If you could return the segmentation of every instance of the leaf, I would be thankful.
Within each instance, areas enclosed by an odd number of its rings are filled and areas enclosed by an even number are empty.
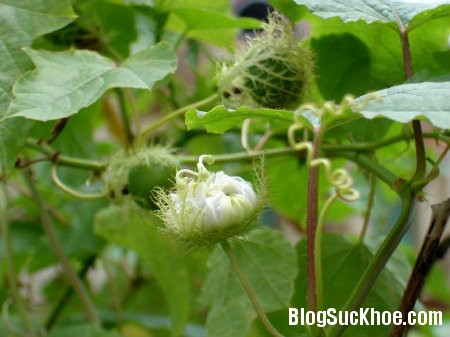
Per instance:
[[[371,100],[361,113],[365,117],[370,119],[378,116],[382,116],[398,122],[405,123],[417,118],[427,120],[436,127],[444,129],[450,129],[450,82],[428,82],[403,84],[376,92],[382,97],[382,100]],[[363,96],[358,99],[363,100],[365,96]]]
[[[185,120],[188,130],[201,126],[205,126],[206,130],[213,133],[222,133],[237,125],[247,118],[260,118],[269,123],[276,125],[282,125],[287,126],[293,122],[293,114],[291,111],[270,109],[254,109],[243,106],[236,109],[228,109],[220,104],[208,112],[192,109],[187,112]]]
[[[59,52],[37,51],[30,49],[25,50],[36,66],[35,70],[26,74],[15,84],[14,89],[15,98],[11,105],[8,117],[19,116],[42,121],[58,119],[71,116],[81,109],[90,105],[102,96],[108,89],[116,87],[124,87],[150,89],[156,81],[161,80],[176,69],[176,55],[167,43],[159,43],[133,55],[123,62],[122,66],[116,66],[114,62],[92,51],[82,50]]]
[[[406,80],[402,58],[401,41],[398,33],[385,24],[378,22],[368,25],[363,21],[343,23],[339,18],[334,18],[325,20],[311,15],[309,19],[312,34],[310,44],[317,56],[316,80],[318,81],[320,92],[328,97],[340,95],[340,86],[333,85],[341,78],[349,77],[350,83],[340,81],[341,85],[348,86],[351,91],[362,93],[402,84]],[[447,47],[450,28],[447,23],[448,18],[440,18],[427,23],[409,34],[413,69],[414,74],[424,74],[427,79],[448,74],[450,70],[450,52]],[[341,37],[346,34],[350,34],[365,44],[369,54],[365,57],[361,47],[355,50],[356,55],[349,55],[345,46],[340,45],[333,49],[324,43],[325,41],[332,42],[337,40],[336,34]],[[355,83],[360,71],[366,74],[367,78],[362,78],[358,88]],[[326,57],[327,48],[329,53],[332,53],[334,62],[324,62],[330,59]],[[345,68],[349,58],[355,63],[353,67]]]
[[[408,2],[401,0],[391,0],[387,1],[381,0],[313,0],[294,0],[297,4],[306,6],[316,15],[325,18],[339,17],[345,22],[363,20],[369,23],[379,21],[388,23],[392,22],[398,25],[399,29],[402,30],[407,27],[413,18],[420,13],[436,8],[444,3],[449,3],[446,1],[420,1]],[[448,16],[450,13],[450,6],[445,6],[439,10],[441,11],[445,10]]]
[[[322,257],[324,300],[324,309],[329,308],[340,310],[353,290],[374,254],[373,249],[343,237],[335,235],[327,235],[323,237],[323,253]],[[409,273],[410,268],[404,268],[409,265],[403,256],[395,253],[395,258],[390,260],[376,282],[371,292],[362,307],[367,308],[373,308],[379,311],[393,311],[397,310]],[[300,271],[296,281],[296,292],[292,306],[298,308],[305,307],[306,277],[306,240],[302,240],[297,247],[297,255],[304,258],[299,263]],[[387,336],[390,326],[378,326],[349,326],[343,335],[345,337],[357,336],[372,337]]]
[[[287,16],[294,23],[300,20],[308,12],[306,8],[297,5],[294,1],[290,0],[271,0],[270,3],[275,9],[277,11]]]
[[[232,247],[243,270],[247,276],[264,310],[268,312],[277,310],[287,307],[293,292],[293,284],[296,274],[294,250],[280,232],[267,228],[260,228],[249,233],[245,239],[233,242]],[[211,270],[203,289],[202,299],[212,305],[207,320],[208,335],[216,337],[244,336],[256,314],[245,292],[234,273],[225,254],[220,250],[216,250],[209,260],[208,265]]]
[[[354,35],[349,33],[339,34],[335,34],[322,36],[319,38],[313,38],[310,44],[315,56],[315,70],[318,75],[316,82],[324,100],[331,100],[340,101],[347,94],[360,95],[366,93],[366,88],[370,82],[371,58],[369,50],[365,43]],[[333,55],[333,62],[330,62],[329,55]]]
[[[221,29],[228,29],[239,28],[243,29],[256,28],[260,27],[260,21],[250,18],[237,18],[218,12],[197,8],[177,8],[170,11],[183,21],[187,30],[198,30]]]
[[[6,171],[12,167],[18,150],[22,144],[26,135],[31,127],[31,123],[20,119],[13,121],[1,119],[6,113],[12,97],[11,90],[13,83],[18,79],[20,75],[31,67],[29,60],[20,48],[29,45],[34,38],[58,29],[68,24],[76,17],[70,6],[71,1],[67,0],[5,1],[0,0],[0,117],[0,162]]]
[[[137,252],[142,259],[143,263],[151,269],[160,285],[169,306],[170,315],[174,324],[173,335],[177,335],[182,331],[188,320],[190,300],[190,282],[186,268],[181,258],[181,254],[173,243],[162,236],[158,228],[160,222],[153,213],[133,205],[124,205],[120,206],[112,205],[96,214],[95,222],[95,232],[110,242],[117,244]]]

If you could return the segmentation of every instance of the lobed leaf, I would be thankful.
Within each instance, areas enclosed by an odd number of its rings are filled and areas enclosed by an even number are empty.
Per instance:
[[[38,51],[30,49],[25,50],[37,68],[22,77],[13,87],[15,97],[9,109],[8,117],[22,116],[31,119],[45,121],[68,117],[76,113],[83,108],[92,104],[97,100],[110,88],[123,87],[149,89],[157,82],[176,70],[176,55],[167,43],[159,43],[131,56],[120,66],[95,52],[84,50],[76,50],[60,52]]]
[[[432,1],[420,0],[412,2],[400,0],[312,0],[294,0],[297,4],[306,6],[316,15],[326,19],[334,17],[339,17],[345,22],[363,20],[369,23],[379,21],[388,23],[389,22],[395,23],[401,30],[406,29],[415,16],[425,11],[430,10],[445,4],[450,4],[448,0]],[[450,15],[450,6],[441,7],[439,16],[443,15],[443,10],[446,15]],[[422,18],[420,23],[424,23],[426,19],[432,19],[436,15],[430,15],[425,18]],[[410,29],[414,28],[411,25]]]
[[[1,119],[6,115],[12,96],[11,90],[14,82],[26,71],[32,67],[26,55],[19,48],[30,45],[32,40],[37,37],[61,28],[74,20],[76,16],[72,9],[70,0],[37,0],[33,1],[19,0],[0,0],[0,117],[0,161],[3,165],[4,170],[11,168],[14,162],[16,154],[32,124],[21,119],[13,121]]]
[[[398,122],[405,123],[417,118],[427,120],[436,127],[444,129],[450,129],[450,82],[431,82],[411,83],[403,84],[376,92],[383,98],[379,100],[370,101],[366,107],[360,113],[365,117],[370,119],[379,116],[385,117]],[[364,95],[358,99],[364,99]]]

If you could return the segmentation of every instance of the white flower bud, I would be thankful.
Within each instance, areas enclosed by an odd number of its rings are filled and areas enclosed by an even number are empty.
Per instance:
[[[208,243],[221,241],[229,237],[240,233],[256,220],[257,214],[260,207],[257,196],[251,184],[240,177],[227,175],[223,171],[215,172],[208,172],[201,161],[211,157],[201,156],[198,165],[198,172],[187,170],[181,170],[177,172],[175,189],[168,195],[161,190],[159,194],[160,215],[169,230],[173,231],[183,239],[200,242],[204,241]]]

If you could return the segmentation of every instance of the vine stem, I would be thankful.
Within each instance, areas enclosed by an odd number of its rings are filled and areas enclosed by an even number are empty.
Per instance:
[[[413,120],[412,123],[416,148],[416,170],[412,179],[412,180],[416,180],[421,179],[425,176],[426,165],[425,148],[423,138],[421,124],[419,120]],[[403,28],[400,32],[400,36],[401,40],[404,68],[405,75],[407,79],[411,79],[413,75],[412,60],[410,47],[408,33],[407,29]]]
[[[315,250],[315,262],[316,272],[317,306],[317,310],[322,310],[323,306],[323,288],[322,249],[322,238],[324,229],[325,219],[326,214],[331,206],[337,198],[337,194],[333,194],[328,198],[323,206],[318,220],[316,233],[315,238],[316,243]]]
[[[107,192],[91,193],[84,193],[74,190],[62,182],[57,174],[57,165],[53,163],[51,170],[51,178],[55,185],[59,188],[64,192],[69,195],[76,198],[88,200],[106,198],[107,196]]]
[[[408,312],[412,311],[425,283],[426,278],[432,267],[436,259],[440,241],[448,219],[450,215],[450,198],[441,203],[431,206],[432,210],[432,216],[428,230],[423,242],[419,253],[409,279],[398,310],[401,312],[403,317],[407,316]],[[389,337],[400,337],[405,335],[409,328],[409,325],[394,325],[391,330]]]
[[[17,310],[27,336],[35,336],[35,334],[29,318],[27,312],[25,304],[21,295],[16,277],[16,271],[13,256],[13,250],[12,243],[7,216],[7,198],[3,183],[0,182],[0,230],[3,235],[3,241],[5,252],[7,268],[7,276],[13,299],[17,307]]]
[[[180,108],[167,115],[154,123],[150,125],[141,132],[141,136],[143,137],[179,116],[183,115],[187,111],[207,104],[217,99],[218,95],[216,93],[204,99],[199,101]]]
[[[364,244],[364,239],[366,234],[370,218],[373,207],[375,197],[376,183],[376,176],[373,174],[369,174],[369,181],[370,187],[367,204],[366,209],[364,213],[364,219],[359,239],[360,244]]]
[[[312,311],[317,311],[317,298],[316,261],[315,255],[316,237],[318,214],[318,183],[319,167],[317,166],[310,167],[308,178],[308,184],[307,191],[308,189],[307,210],[307,293],[306,291],[308,309]],[[319,131],[315,129],[312,147],[312,160],[316,159],[318,156],[320,145],[320,140]]]
[[[408,229],[413,217],[416,198],[415,194],[410,188],[410,186],[404,186],[399,193],[402,203],[402,207],[400,215],[396,223],[388,235],[384,240],[372,259],[369,265],[355,287],[352,293],[340,311],[353,311],[363,304],[379,275],[400,242],[401,239]],[[329,327],[326,337],[337,337],[341,335],[347,326],[336,325]]]
[[[118,100],[119,106],[119,110],[123,125],[125,133],[126,141],[127,141],[126,146],[128,147],[133,143],[134,139],[133,132],[132,134],[129,118],[128,118],[126,105],[125,96],[123,89],[122,89],[116,88],[118,89],[115,89],[116,96]]]
[[[49,240],[49,243],[62,266],[64,274],[82,303],[87,319],[92,323],[100,327],[101,324],[96,312],[93,304],[87,292],[70,263],[62,248],[62,246],[55,232],[52,222],[44,204],[43,200],[36,187],[30,171],[29,169],[24,169],[23,172],[27,185],[28,185],[39,211],[41,223],[46,233]]]
[[[31,138],[26,140],[25,145],[27,147],[35,150],[50,157],[49,160],[64,166],[68,166],[81,169],[93,170],[97,172],[104,171],[108,164],[92,160],[77,158],[70,157],[62,155],[45,142],[41,142],[37,140]]]
[[[274,337],[284,337],[271,323],[268,318],[259,301],[256,294],[251,285],[246,275],[242,269],[240,265],[236,255],[233,249],[228,242],[222,242],[221,247],[228,257],[233,268],[236,274],[252,304],[262,323],[269,333]]]

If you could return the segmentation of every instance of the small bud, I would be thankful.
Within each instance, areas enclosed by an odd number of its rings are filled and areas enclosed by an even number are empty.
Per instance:
[[[207,244],[219,242],[243,233],[249,226],[255,223],[258,217],[260,206],[257,195],[251,184],[240,177],[227,175],[223,171],[215,172],[209,172],[203,164],[203,159],[211,164],[210,156],[200,156],[197,172],[189,170],[181,170],[177,172],[175,189],[168,192],[160,189],[157,202],[160,207],[159,215],[165,223],[168,230],[174,233],[181,239],[190,243]]]

